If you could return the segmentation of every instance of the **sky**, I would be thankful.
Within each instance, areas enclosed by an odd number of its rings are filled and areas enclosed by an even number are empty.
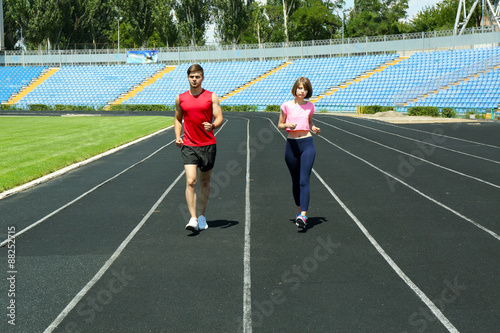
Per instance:
[[[408,16],[408,19],[412,17],[427,6],[433,6],[442,0],[408,0],[409,7],[407,12]],[[214,26],[210,25],[206,34],[207,38],[207,44],[212,44],[214,41]],[[354,5],[354,0],[345,0],[346,4],[346,8],[352,8]],[[260,2],[265,3],[265,0],[257,0]]]

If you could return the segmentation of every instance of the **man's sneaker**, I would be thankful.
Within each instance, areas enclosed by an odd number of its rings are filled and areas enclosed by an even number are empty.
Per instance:
[[[185,230],[195,231],[199,230],[198,226],[198,222],[197,219],[192,217],[189,221],[185,228],[187,229]]]
[[[307,225],[307,217],[303,215],[298,215],[295,222],[296,222],[296,225],[300,228],[305,229]]]
[[[202,215],[201,214],[198,218],[198,229],[200,230],[204,230],[208,229],[208,225],[206,221],[206,218]]]

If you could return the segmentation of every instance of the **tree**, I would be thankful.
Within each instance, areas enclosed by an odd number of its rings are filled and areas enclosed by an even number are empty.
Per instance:
[[[153,21],[154,8],[157,7],[158,2],[163,0],[117,0],[117,7],[122,11],[128,25],[130,26],[128,31],[131,35],[135,44],[140,45],[144,47],[148,46],[149,40],[154,32],[155,28]]]
[[[61,48],[69,48],[72,43],[95,44],[93,45],[101,44],[104,46],[108,44],[112,28],[113,18],[110,19],[110,14],[112,11],[111,2],[104,0],[84,0],[78,1],[72,0],[66,2],[62,10],[65,14],[63,17],[63,28],[59,42]]]
[[[351,37],[384,35],[393,34],[397,34],[402,32],[402,24],[399,22],[406,17],[406,12],[408,8],[408,0],[354,0],[354,9],[350,12],[348,24],[346,28],[347,35]]]
[[[54,0],[26,0],[22,1],[16,0],[5,0],[6,15],[22,29],[23,35],[30,44],[40,47],[46,42],[48,46],[57,39],[62,28],[62,14],[60,4],[64,1]]]
[[[215,30],[218,37],[222,43],[230,43],[235,44],[239,43],[242,35],[249,25],[249,21],[251,6],[254,0],[213,0],[213,15],[216,26]]]
[[[111,4],[109,0],[24,0],[4,0],[6,11],[6,22],[9,22],[7,33],[12,47],[21,37],[21,32],[28,48],[40,48],[44,46],[51,47],[68,48],[71,43],[108,43],[111,34],[110,25],[114,21],[110,16]]]
[[[189,41],[192,46],[200,45],[204,45],[205,41],[204,37],[206,29],[206,24],[209,20],[210,17],[209,12],[209,8],[210,0],[174,0],[173,7],[177,21],[181,41]]]
[[[156,2],[154,6],[153,17],[156,32],[159,39],[164,45],[169,46],[175,46],[178,41],[179,32],[177,26],[174,21],[174,17],[172,13],[173,9],[173,0],[169,0],[167,1],[162,1]]]
[[[339,27],[341,27],[342,23],[339,17],[332,13],[333,5],[328,3],[324,3],[320,0],[307,0],[302,7],[295,11],[291,18],[291,25],[293,29],[292,38],[294,40],[320,40],[333,38]]]
[[[73,1],[77,9],[74,15],[74,27],[72,32],[73,38],[67,38],[79,43],[99,43],[106,44],[110,42],[110,37],[116,29],[114,23],[117,21],[113,18],[117,15],[115,9],[109,0],[86,0],[81,2]],[[78,32],[83,30],[83,34]],[[83,10],[79,8],[83,6]],[[81,5],[77,6],[79,2]]]
[[[300,8],[303,3],[303,0],[268,0],[267,3],[268,4],[267,9],[270,13],[271,11],[274,17],[277,9],[281,9],[282,14],[282,20],[272,20],[270,17],[270,22],[281,22],[283,27],[283,31],[285,36],[285,41],[289,43],[289,18],[294,12]]]
[[[267,18],[265,5],[260,4],[258,1],[253,1],[249,7],[248,16],[248,23],[245,30],[242,33],[240,39],[240,44],[259,44],[264,43],[268,41],[272,33],[272,29],[270,25],[269,19]]]
[[[430,31],[441,30],[452,30],[454,27],[459,0],[444,0],[433,6],[427,6],[421,11],[416,14],[410,21],[408,31],[411,32]],[[467,27],[480,26],[481,22],[481,8],[479,5],[474,12],[472,17]],[[475,1],[468,0],[466,4],[467,11],[469,11]]]

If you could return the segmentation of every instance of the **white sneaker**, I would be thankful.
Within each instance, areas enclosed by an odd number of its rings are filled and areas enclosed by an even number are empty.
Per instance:
[[[199,230],[198,227],[198,223],[197,219],[192,217],[189,221],[185,228],[187,229],[185,230],[195,231]]]
[[[206,218],[202,215],[201,214],[198,218],[198,226],[199,230],[204,230],[208,229],[208,225],[206,221]]]

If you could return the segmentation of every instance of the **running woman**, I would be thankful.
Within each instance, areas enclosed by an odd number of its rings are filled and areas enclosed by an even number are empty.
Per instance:
[[[309,101],[304,100],[312,97],[312,86],[310,80],[304,77],[300,77],[295,83],[292,88],[292,93],[295,99],[282,104],[280,114],[278,128],[283,131],[285,128],[288,133],[287,141],[285,151],[285,160],[292,178],[292,191],[294,200],[297,207],[297,213],[295,221],[297,226],[302,229],[307,228],[307,211],[309,206],[310,196],[310,177],[316,153],[314,142],[312,136],[311,131],[318,135],[321,129],[313,125],[312,120],[312,116],[315,111],[315,106]]]
[[[180,147],[186,175],[186,200],[189,212],[191,216],[185,228],[191,231],[203,230],[207,229],[208,225],[204,216],[210,193],[210,181],[216,155],[216,142],[213,129],[220,127],[223,121],[223,117],[218,97],[215,93],[206,90],[201,87],[204,77],[203,68],[197,63],[188,68],[187,73],[190,86],[189,90],[179,95],[174,102],[176,107],[174,127],[177,147]],[[198,169],[199,167],[200,195],[198,208],[199,214],[197,216],[197,205],[196,186],[198,178]],[[184,121],[184,138],[180,137]]]

